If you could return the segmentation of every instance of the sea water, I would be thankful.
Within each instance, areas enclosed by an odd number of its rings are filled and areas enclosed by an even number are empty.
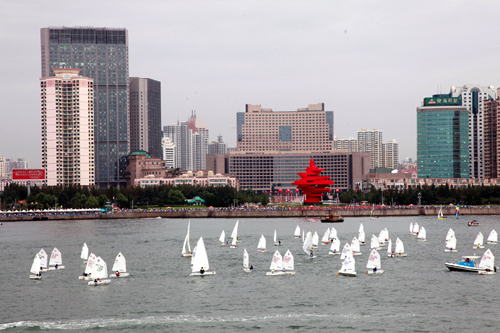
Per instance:
[[[221,247],[218,239],[222,229],[230,236],[236,219],[191,219],[191,245],[193,249],[199,237],[203,236],[211,268],[218,273],[214,276],[190,277],[190,258],[181,256],[182,245],[187,231],[188,219],[154,219],[22,222],[5,223],[0,228],[0,330],[25,331],[41,330],[54,331],[86,331],[90,330],[134,332],[143,331],[202,332],[233,331],[305,331],[328,330],[335,332],[351,331],[392,332],[493,331],[500,326],[499,308],[500,274],[483,276],[472,273],[450,272],[444,265],[445,261],[456,262],[464,255],[482,255],[484,250],[471,248],[479,230],[487,237],[492,228],[500,229],[497,216],[470,216],[481,223],[479,227],[467,227],[467,218],[441,220],[431,217],[346,218],[344,223],[327,224],[311,219],[294,218],[280,219],[240,219],[237,249]],[[327,227],[335,226],[342,246],[357,236],[360,223],[364,224],[367,242],[373,234],[377,235],[384,227],[388,229],[394,245],[398,236],[403,242],[408,256],[403,258],[387,258],[386,247],[381,249],[383,275],[365,275],[369,246],[361,246],[362,255],[355,257],[358,276],[349,278],[335,275],[341,266],[339,256],[328,255],[329,245],[320,244],[312,261],[302,250],[302,240],[293,237],[296,224],[307,231],[317,231],[321,238]],[[84,242],[88,244],[90,251],[105,259],[109,272],[119,251],[125,256],[130,277],[114,279],[106,286],[91,286],[77,278],[85,269],[79,253]],[[40,281],[29,280],[29,271],[34,256],[42,247],[49,255],[55,246],[61,251],[65,270],[44,272]],[[266,276],[275,250],[285,253],[288,248],[294,254],[296,276]],[[450,227],[454,229],[458,243],[458,253],[444,253],[445,237]],[[419,242],[409,231],[410,221],[427,229],[428,242]],[[242,267],[244,247],[248,251],[254,271],[246,274]],[[262,233],[267,238],[267,253],[257,253],[257,243]],[[283,246],[273,247],[273,236],[275,228]],[[490,245],[493,254],[500,253],[500,245]]]

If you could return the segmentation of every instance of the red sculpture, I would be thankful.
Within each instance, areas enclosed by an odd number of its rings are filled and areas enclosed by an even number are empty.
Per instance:
[[[327,188],[329,185],[333,185],[334,183],[328,176],[322,177],[319,176],[324,169],[318,168],[311,157],[310,163],[308,168],[307,166],[305,173],[297,173],[302,178],[292,183],[292,185],[297,185],[298,189],[301,189],[303,194],[305,195],[304,204],[316,204],[320,203],[322,198],[324,194],[331,191],[331,189]]]

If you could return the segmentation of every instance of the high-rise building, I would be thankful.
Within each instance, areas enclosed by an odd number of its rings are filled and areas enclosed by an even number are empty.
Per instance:
[[[238,151],[272,151],[276,152],[283,151],[328,151],[333,149],[333,111],[325,111],[323,103],[309,105],[308,108],[301,108],[296,111],[289,111],[273,112],[272,109],[264,109],[259,105],[246,104],[246,112],[237,112],[237,145]]]
[[[54,76],[40,79],[41,103],[42,162],[42,167],[45,171],[46,178],[43,184],[49,186],[63,186],[74,185],[93,186],[95,182],[94,155],[94,97],[93,80],[86,77],[79,76],[80,69],[53,69]]]
[[[352,137],[350,137],[347,139],[343,139],[336,137],[335,136],[334,143],[334,150],[345,150],[349,152],[358,152],[359,149],[358,140]]]
[[[161,82],[146,78],[131,77],[129,80],[130,96],[130,146],[131,151],[141,150],[149,152],[153,157],[162,158],[161,138],[162,140],[161,127]]]
[[[192,149],[193,161],[192,170],[206,170],[206,156],[208,153],[209,129],[207,125],[198,117],[194,111],[189,119],[188,118],[187,124],[191,130],[193,134],[192,139]]]
[[[6,166],[6,162],[5,157],[0,157],[0,178],[5,178],[7,177]]]
[[[466,107],[469,113],[469,160],[470,178],[485,178],[485,154],[484,145],[485,141],[484,132],[484,100],[496,100],[496,92],[493,86],[484,86],[470,84],[460,87],[452,87],[448,98],[460,97],[463,106]]]
[[[484,121],[484,178],[498,178],[500,174],[500,144],[497,142],[500,137],[500,126],[499,128],[500,120],[500,97],[500,88],[497,91],[497,100],[488,99],[484,101],[484,113],[483,117]]]
[[[208,144],[208,154],[226,154],[227,152],[227,144],[223,142],[223,139],[221,135],[219,135],[217,141],[212,141],[212,143]]]
[[[176,146],[173,142],[171,138],[167,137],[163,137],[161,141],[162,145],[163,159],[165,162],[165,166],[168,168],[175,168],[176,166]]]
[[[54,69],[63,68],[74,68],[81,69],[80,75],[93,79],[95,98],[94,104],[95,120],[94,124],[95,168],[95,182],[101,188],[125,185],[125,173],[128,152],[130,151],[129,140],[129,78],[128,55],[128,33],[126,29],[101,28],[86,27],[82,28],[61,27],[63,28],[41,28],[41,34],[42,68],[41,77],[46,78],[54,75]]]
[[[370,130],[363,128],[357,132],[358,144],[358,152],[370,152],[371,156],[371,167],[372,169],[380,167],[383,167],[382,148],[383,139],[382,138],[382,131],[377,129]]]
[[[423,105],[417,108],[417,157],[418,177],[423,178],[469,178],[469,112],[467,107],[462,105],[461,96],[452,97],[447,94],[445,95],[435,95],[430,98],[424,98]]]
[[[26,158],[20,158],[14,159],[10,158],[6,158],[5,165],[6,163],[6,169],[7,177],[12,177],[12,170],[15,169],[28,169],[29,167],[29,162],[24,159]]]
[[[395,139],[382,144],[382,148],[383,162],[382,167],[387,168],[395,169],[398,167],[399,161],[399,149],[398,144]]]

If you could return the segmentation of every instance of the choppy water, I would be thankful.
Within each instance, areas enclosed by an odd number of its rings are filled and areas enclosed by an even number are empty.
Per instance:
[[[140,331],[189,332],[195,330],[209,331],[307,331],[326,329],[336,332],[353,331],[380,332],[422,332],[495,331],[500,325],[499,309],[500,275],[479,276],[471,273],[449,272],[443,264],[447,261],[457,262],[461,255],[482,254],[484,250],[472,250],[472,244],[479,230],[486,238],[492,228],[500,229],[498,217],[475,217],[482,225],[478,227],[466,227],[467,220],[439,220],[429,217],[371,219],[365,218],[349,218],[342,224],[324,224],[303,219],[240,219],[238,250],[220,246],[218,240],[221,230],[231,233],[235,219],[196,219],[191,221],[191,247],[203,235],[212,269],[218,271],[216,276],[190,277],[190,258],[183,258],[180,254],[188,220],[151,219],[104,221],[54,221],[6,223],[0,227],[0,330],[24,331],[41,330],[90,330],[135,332]],[[362,247],[362,256],[355,257],[358,277],[348,278],[335,275],[340,268],[339,256],[328,256],[328,246],[321,244],[315,260],[309,260],[301,250],[301,241],[293,238],[295,226],[318,232],[320,238],[328,226],[335,225],[342,245],[356,236],[360,222],[364,223],[367,240],[386,226],[395,245],[395,237],[400,237],[408,254],[407,258],[388,258],[381,249],[383,274],[374,276],[364,274],[369,251],[368,246]],[[92,287],[77,278],[85,269],[79,256],[83,242],[87,242],[91,252],[101,256],[111,268],[115,257],[120,250],[127,259],[129,278],[115,279],[107,286]],[[62,252],[65,270],[43,273],[41,282],[29,280],[29,271],[34,255],[43,247],[49,255],[54,246]],[[265,277],[275,248],[271,241],[275,228],[283,245],[279,249],[282,254],[288,249],[295,255],[296,276]],[[444,239],[450,226],[456,231],[459,253],[444,253]],[[417,222],[427,230],[428,242],[419,242],[408,232],[409,222]],[[242,249],[246,247],[256,271],[245,274],[242,269]],[[269,253],[257,253],[256,247],[261,234],[266,235]],[[491,245],[493,253],[500,253],[500,245]]]

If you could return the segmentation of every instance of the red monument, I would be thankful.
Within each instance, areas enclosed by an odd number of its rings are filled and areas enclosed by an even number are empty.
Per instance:
[[[316,204],[320,203],[322,198],[324,194],[331,191],[331,189],[327,188],[329,185],[333,185],[334,183],[328,176],[320,177],[320,173],[325,170],[318,168],[311,157],[310,163],[308,168],[307,166],[305,173],[297,173],[302,178],[292,183],[292,185],[297,185],[298,189],[301,189],[303,194],[305,195],[304,204]]]

